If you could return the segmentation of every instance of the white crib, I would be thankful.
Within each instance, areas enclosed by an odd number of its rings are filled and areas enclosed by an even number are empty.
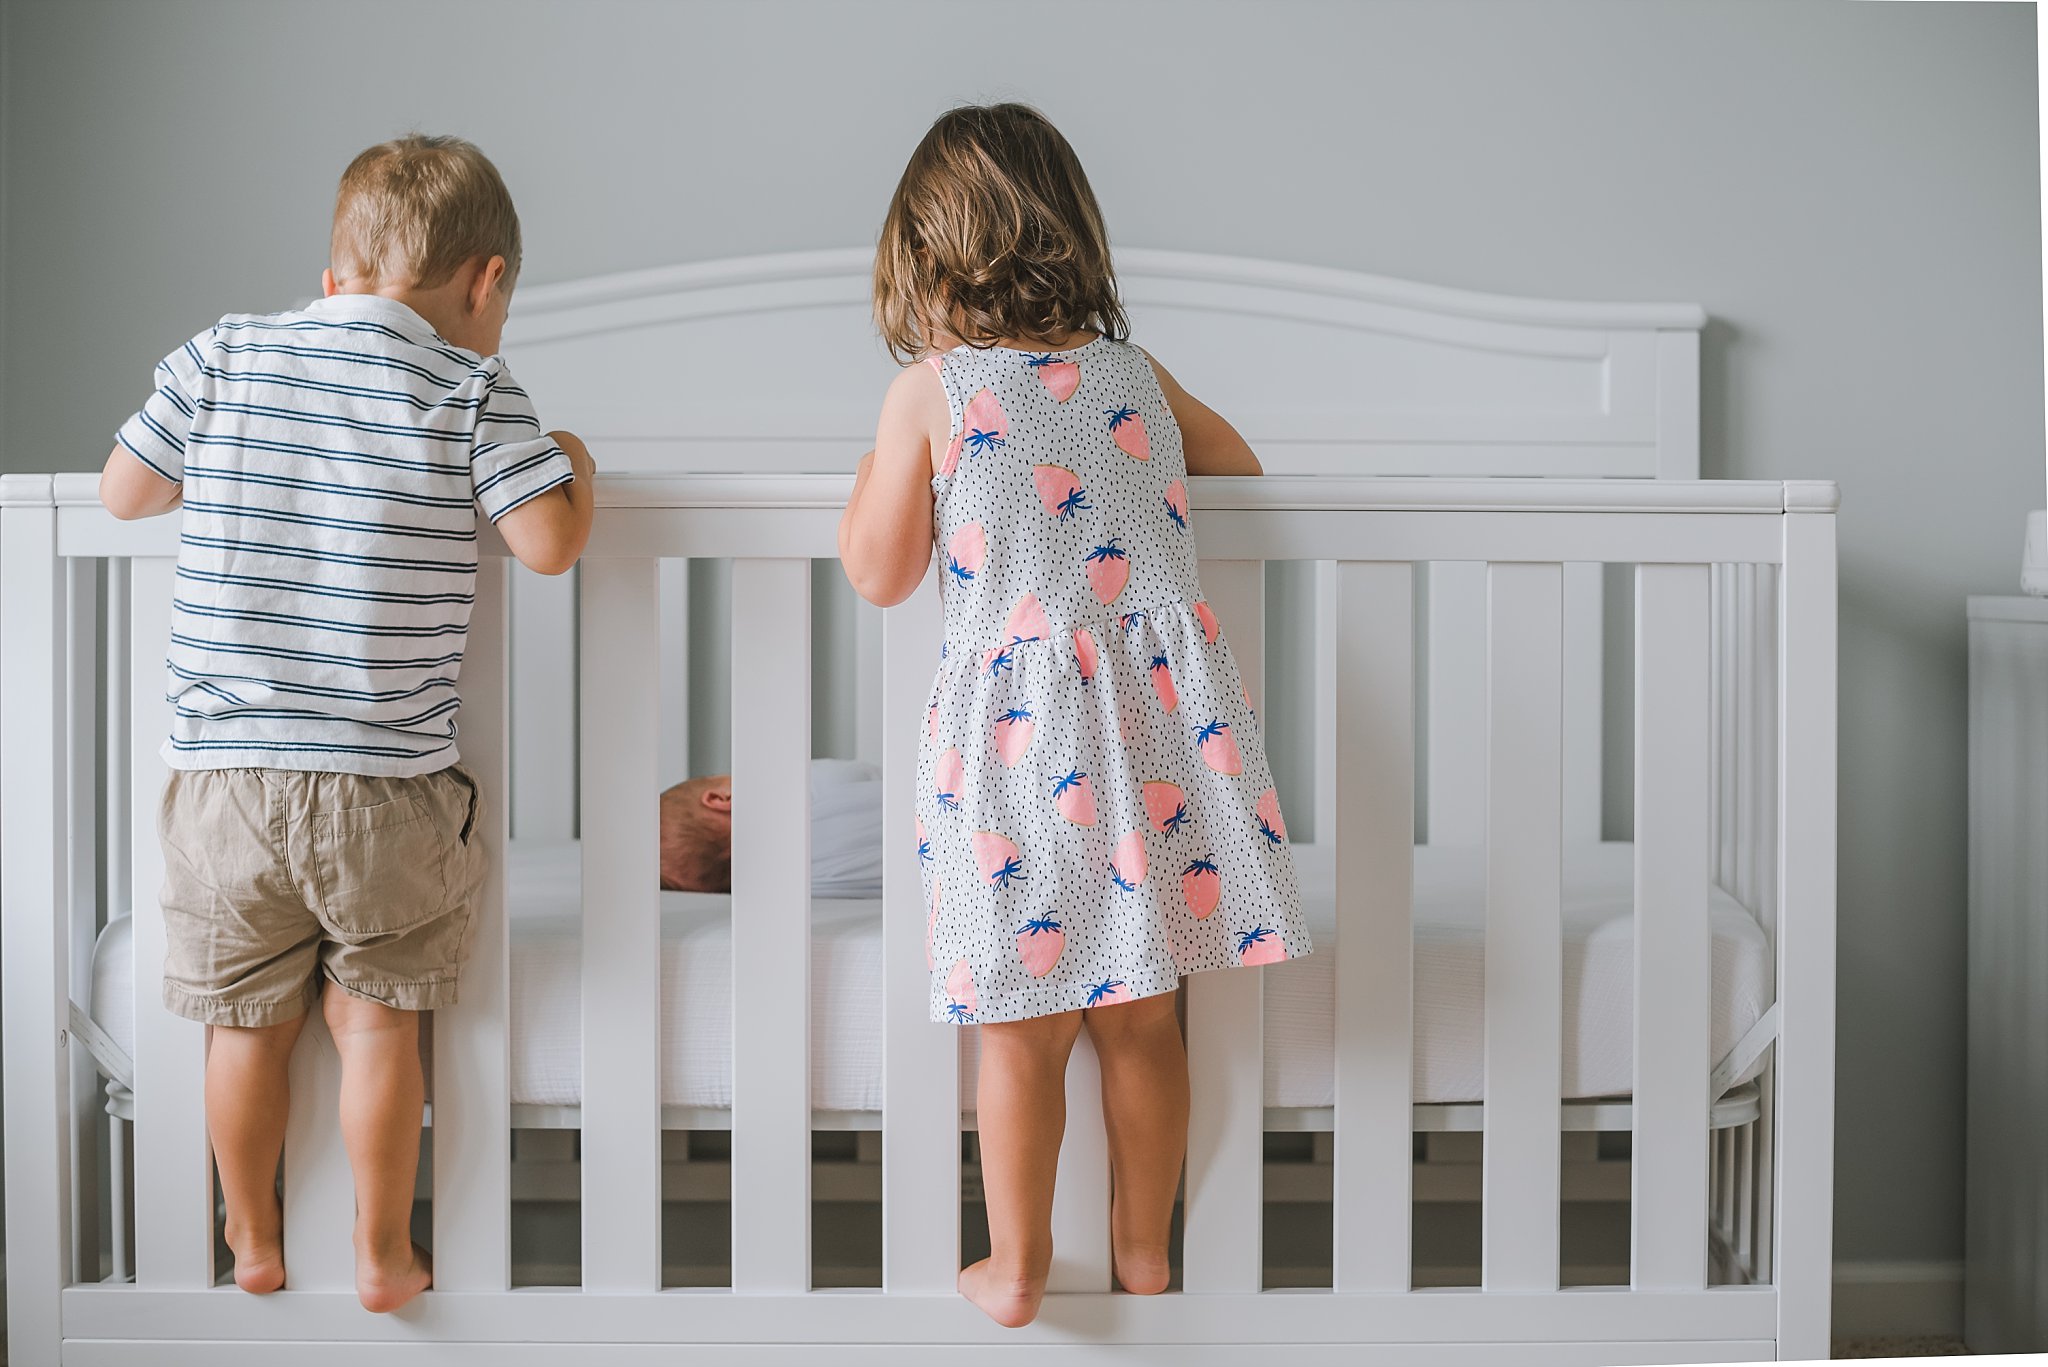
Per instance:
[[[1835,688],[1832,487],[1696,481],[1696,311],[1503,301],[1300,269],[1132,252],[1124,269],[1146,340],[1292,476],[1192,482],[1206,584],[1263,705],[1266,562],[1314,590],[1313,626],[1270,653],[1310,700],[1314,857],[1334,862],[1334,1095],[1324,1108],[1267,1105],[1260,974],[1193,978],[1188,1003],[1195,1099],[1180,1292],[1150,1300],[1109,1294],[1106,1159],[1086,1052],[1071,1073],[1052,1300],[1038,1326],[1001,1332],[953,1296],[961,1207],[959,1035],[926,1022],[922,900],[909,841],[890,842],[883,905],[881,1106],[860,1114],[814,1106],[809,994],[744,989],[803,980],[812,931],[804,862],[787,856],[805,806],[816,607],[826,658],[853,673],[856,746],[884,761],[887,826],[909,830],[913,737],[938,638],[935,594],[849,622],[813,599],[812,561],[829,556],[846,477],[793,473],[855,451],[883,363],[805,413],[750,411],[743,358],[781,327],[858,328],[859,258],[832,253],[679,270],[521,295],[523,381],[612,467],[751,465],[772,474],[605,475],[593,550],[573,583],[513,575],[489,536],[465,681],[464,755],[495,795],[487,840],[581,835],[581,1090],[574,1112],[544,1115],[514,1102],[504,860],[459,1006],[434,1022],[431,1203],[437,1289],[400,1317],[368,1317],[350,1293],[348,1180],[333,1122],[334,1051],[316,1027],[300,1047],[285,1168],[290,1291],[263,1300],[214,1286],[213,1201],[200,1102],[203,1032],[160,1010],[154,814],[174,525],[113,523],[84,475],[0,480],[0,856],[4,909],[9,1334],[14,1362],[349,1361],[374,1342],[395,1362],[927,1360],[994,1347],[1088,1359],[1240,1361],[1250,1344],[1303,1361],[1646,1362],[1826,1355],[1832,1159]],[[689,755],[683,707],[726,668],[681,610],[689,560],[728,559],[691,596],[730,586],[730,756],[740,799],[733,843],[731,1107],[718,1116],[663,1107],[654,794]],[[1560,1081],[1562,852],[1600,834],[1600,565],[1636,565],[1632,1081],[1626,1095],[1567,1100]],[[1484,876],[1484,979],[1484,1102],[1416,1105],[1411,1089],[1417,740],[1432,845],[1471,844]],[[1261,1289],[1262,1142],[1280,1127],[1328,1133],[1335,1267],[1327,1292]],[[581,1291],[511,1285],[512,1128],[580,1128]],[[812,1128],[878,1134],[884,1247],[880,1290],[812,1290]],[[663,1127],[731,1128],[731,1289],[662,1287]],[[1632,1130],[1629,1285],[1562,1287],[1558,1236],[1567,1140],[1590,1128]],[[1415,1290],[1410,1272],[1416,1133],[1481,1133],[1482,1286]],[[1710,1041],[1709,893],[1716,883],[1758,918],[1775,964],[1775,1003],[1727,1050]],[[133,1124],[133,1247],[98,1248],[98,1075],[75,1029],[111,1067]],[[85,1014],[98,909],[135,907],[132,1060]],[[1286,377],[1223,364],[1259,328],[1318,345],[1317,394],[1350,372],[1381,376],[1312,412],[1274,407]],[[613,392],[649,393],[631,367],[683,378],[640,412]],[[1386,472],[1513,470],[1551,478],[1392,478]]]

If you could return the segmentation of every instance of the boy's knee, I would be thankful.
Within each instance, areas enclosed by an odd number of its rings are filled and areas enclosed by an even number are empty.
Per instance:
[[[420,1013],[402,1009],[355,995],[330,982],[322,992],[322,1012],[331,1034],[338,1037],[354,1034],[395,1031],[416,1032]]]

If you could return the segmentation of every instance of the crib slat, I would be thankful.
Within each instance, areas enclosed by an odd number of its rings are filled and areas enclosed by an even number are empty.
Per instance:
[[[169,637],[175,566],[168,558],[135,558],[131,563],[131,742],[134,927],[135,1115],[135,1251],[138,1286],[168,1289],[202,1288],[213,1284],[213,1191],[203,1103],[205,1028],[166,1011],[160,999],[165,940],[159,897],[164,865],[157,832],[157,812],[167,772],[159,751],[170,728],[163,661]]]
[[[511,803],[507,779],[509,605],[507,599],[508,564],[502,556],[484,556],[480,562],[461,683],[460,751],[481,792],[476,838],[484,842],[486,877],[469,959],[462,970],[458,1004],[434,1014],[432,1091],[434,1152],[433,1197],[435,1284],[446,1291],[496,1291],[510,1285],[509,925],[506,918],[504,861]]]
[[[937,582],[929,576],[912,598],[883,614],[882,756],[883,760],[884,901],[883,1244],[883,1288],[890,1293],[948,1294],[954,1289],[959,1265],[960,1161],[958,1059],[960,1031],[930,1021],[930,980],[924,950],[928,913],[914,839],[918,773],[915,761],[940,638]]]
[[[1427,840],[1434,845],[1476,845],[1484,839],[1486,701],[1482,684],[1487,669],[1487,580],[1485,564],[1473,562],[1435,562],[1428,565],[1427,705]]]
[[[1635,742],[1635,1004],[1632,1176],[1632,1284],[1638,1289],[1687,1289],[1705,1287],[1708,1197],[1708,1095],[1698,1071],[1709,1055],[1711,937],[1708,924],[1709,566],[1700,565],[1642,565],[1637,568]]]
[[[31,505],[0,510],[0,701],[0,743],[7,759],[0,771],[0,890],[6,910],[0,929],[8,980],[0,1005],[5,1014],[6,1279],[9,1342],[15,1362],[57,1361],[60,1351],[59,1300],[69,1272],[64,1254],[71,1238],[70,1169],[65,1101],[68,1085],[65,912],[66,846],[62,729],[53,723],[66,703],[62,675],[65,628],[53,509]]]
[[[883,610],[857,597],[853,603],[854,621],[856,686],[855,690],[854,753],[856,758],[873,763],[881,763],[884,725],[882,699],[887,696],[884,678],[884,633]]]
[[[1262,1285],[1263,1069],[1263,974],[1224,970],[1187,978],[1187,1029],[1191,1079],[1191,1115],[1185,1198],[1184,1287],[1188,1292],[1250,1292]],[[1256,561],[1211,561],[1200,566],[1203,585],[1255,706],[1266,701],[1261,670],[1264,656],[1263,563]]]
[[[1338,562],[1322,561],[1315,564],[1316,587],[1313,626],[1313,736],[1333,737],[1337,734],[1338,696],[1338,646],[1337,631],[1341,571]],[[1339,763],[1333,750],[1324,745],[1314,745],[1313,839],[1319,844],[1330,843],[1334,824]],[[1292,833],[1299,839],[1298,820]]]
[[[1320,838],[1335,845],[1337,891],[1335,960],[1334,1289],[1338,1291],[1406,1291],[1411,1282],[1411,1220],[1414,715],[1412,643],[1412,567],[1406,563],[1346,563],[1336,566],[1336,605],[1330,627],[1337,659],[1334,737],[1335,801]]]
[[[1563,566],[1563,618],[1562,667],[1566,683],[1563,694],[1563,828],[1567,841],[1596,843],[1601,837],[1604,603],[1604,565],[1574,561]]]
[[[658,565],[649,559],[590,559],[580,568],[581,750],[587,776],[581,787],[583,926],[582,969],[582,1162],[583,1286],[589,1292],[652,1292],[661,1285],[659,792],[655,767],[658,714],[659,639],[650,626],[659,619]]]
[[[1777,849],[1779,889],[1776,945],[1781,1025],[1774,1066],[1778,1077],[1773,1278],[1779,1289],[1781,1355],[1821,1358],[1829,1352],[1836,1019],[1837,580],[1834,518],[1826,514],[1790,512],[1784,518],[1777,653],[1780,733]]]
[[[1067,1123],[1060,1150],[1052,1223],[1055,1250],[1047,1287],[1052,1292],[1103,1292],[1112,1288],[1109,1206],[1112,1191],[1106,1134],[1102,1117],[1100,1064],[1091,1041],[1085,1032],[1075,1042],[1066,1076]]]
[[[563,840],[575,834],[578,736],[568,719],[576,715],[578,588],[582,565],[560,576],[543,576],[508,566],[512,627],[511,697],[512,787],[505,795],[511,806],[511,831],[523,839]]]
[[[689,592],[692,562],[686,559],[663,559],[659,567],[660,622],[660,691],[659,782],[665,787],[681,781],[694,772],[690,761],[691,623]]]
[[[101,767],[97,745],[100,561],[74,557],[64,562],[67,631],[65,668],[65,779],[68,925],[63,933],[65,970],[70,1001],[89,1002],[100,892],[96,834],[97,780]],[[88,1050],[72,1049],[69,1061],[70,1160],[75,1173],[98,1172],[98,1135],[102,1111],[98,1076]],[[99,1207],[97,1181],[69,1182],[73,1243],[72,1267],[78,1280],[95,1280],[100,1276]]]
[[[1498,563],[1489,566],[1487,689],[1486,872],[1482,1283],[1487,1290],[1554,1291],[1559,1279],[1561,1036],[1561,568],[1558,564]]]
[[[284,1231],[286,1264],[293,1290],[348,1291],[354,1288],[353,1250],[348,1235],[353,1226],[354,1204],[353,1184],[340,1129],[339,1088],[342,1064],[317,1004],[304,1025],[291,1062],[290,1105],[284,1153]]]
[[[732,832],[733,1049],[732,1275],[735,1292],[802,1292],[810,1286],[810,1080],[809,1076],[810,850],[808,763],[810,756],[810,565],[805,559],[738,559],[732,565],[732,751],[734,794]]]

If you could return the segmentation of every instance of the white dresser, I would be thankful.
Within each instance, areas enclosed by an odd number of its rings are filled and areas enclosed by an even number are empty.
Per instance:
[[[2048,1351],[2048,597],[1973,597],[1969,599],[1969,975],[1965,1329],[1967,1344],[1977,1354]]]

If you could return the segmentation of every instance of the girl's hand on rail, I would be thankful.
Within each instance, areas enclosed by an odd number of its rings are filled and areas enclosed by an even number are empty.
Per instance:
[[[942,385],[935,371],[922,364],[906,368],[890,386],[879,422],[875,448],[860,460],[853,491],[839,526],[841,561],[850,583],[863,598],[880,606],[892,606],[911,596],[928,571],[933,553],[933,451],[944,448],[951,419]]]
[[[99,487],[99,500],[115,518],[131,520],[164,514],[181,505],[182,483],[165,478],[118,443],[112,450],[104,467]]]
[[[1147,354],[1182,436],[1186,469],[1190,475],[1261,475],[1262,467],[1254,452],[1230,423],[1184,390],[1159,362]]]

